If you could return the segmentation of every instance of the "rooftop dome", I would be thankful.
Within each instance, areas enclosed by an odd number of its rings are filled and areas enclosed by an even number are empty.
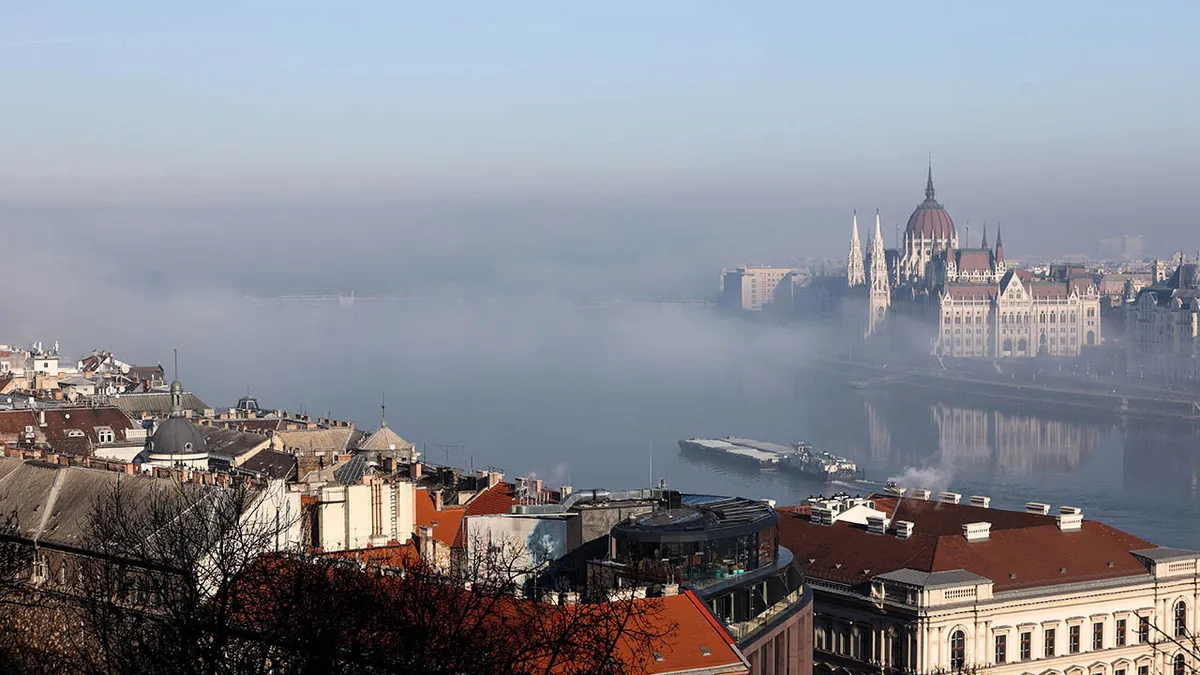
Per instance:
[[[170,386],[172,405],[171,416],[160,424],[147,442],[146,451],[150,462],[171,464],[187,461],[201,461],[207,459],[207,450],[205,438],[197,426],[185,417],[182,400],[184,392],[181,382],[177,378]]]
[[[194,458],[207,455],[206,441],[199,429],[190,421],[183,417],[171,417],[162,422],[154,432],[148,444],[148,451],[151,461],[185,457]]]
[[[940,239],[947,240],[955,238],[955,229],[951,218],[940,203],[936,201],[934,188],[932,180],[932,172],[930,167],[927,183],[926,198],[914,211],[908,221],[906,229],[906,238]]]

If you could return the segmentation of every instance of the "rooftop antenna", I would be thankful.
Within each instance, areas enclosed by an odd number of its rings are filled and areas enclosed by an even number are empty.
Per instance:
[[[386,392],[381,392],[381,428],[387,427],[386,416]]]

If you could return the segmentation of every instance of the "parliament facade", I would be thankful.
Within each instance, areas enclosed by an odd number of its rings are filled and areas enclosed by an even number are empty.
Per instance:
[[[1100,295],[1096,282],[1084,269],[1058,265],[1041,278],[1007,266],[999,227],[994,247],[989,245],[985,226],[980,247],[961,246],[955,224],[943,206],[937,201],[930,168],[924,199],[909,217],[900,248],[885,248],[878,213],[867,252],[861,246],[856,214],[853,219],[846,275],[815,281],[812,291],[822,297],[812,304],[827,314],[831,297],[836,299],[843,320],[861,324],[865,338],[886,333],[890,323],[907,316],[910,326],[921,326],[933,353],[945,357],[987,358],[1079,355],[1083,347],[1101,344]]]

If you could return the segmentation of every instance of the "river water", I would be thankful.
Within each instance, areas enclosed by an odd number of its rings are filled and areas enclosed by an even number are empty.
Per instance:
[[[789,475],[764,474],[682,458],[676,443],[682,437],[735,435],[782,443],[800,439],[859,461],[873,481],[903,475],[905,485],[991,496],[993,507],[1021,508],[1027,500],[1082,507],[1085,517],[1099,519],[1162,545],[1200,548],[1200,445],[1193,427],[1083,416],[1041,405],[998,408],[965,392],[937,400],[898,385],[865,393],[836,380],[807,376],[799,368],[820,338],[800,329],[751,323],[703,309],[655,305],[596,306],[548,301],[461,301],[360,304],[349,310],[327,305],[264,305],[241,311],[238,333],[222,344],[194,345],[187,358],[215,365],[192,369],[184,381],[212,405],[229,405],[249,386],[265,406],[352,419],[364,428],[378,425],[380,396],[386,392],[389,426],[425,450],[429,460],[467,467],[499,466],[511,476],[535,473],[552,486],[635,488],[662,478],[678,490],[771,498],[788,505],[820,491],[870,492],[871,485],[827,486]]]

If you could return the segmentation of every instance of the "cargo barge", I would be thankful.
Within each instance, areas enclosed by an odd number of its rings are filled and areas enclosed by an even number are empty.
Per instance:
[[[864,478],[864,473],[853,460],[826,452],[815,451],[810,443],[798,442],[788,446],[732,436],[719,439],[691,438],[678,441],[682,452],[700,454],[756,467],[762,470],[772,471],[780,469],[800,474],[823,481],[844,480],[860,480]]]

